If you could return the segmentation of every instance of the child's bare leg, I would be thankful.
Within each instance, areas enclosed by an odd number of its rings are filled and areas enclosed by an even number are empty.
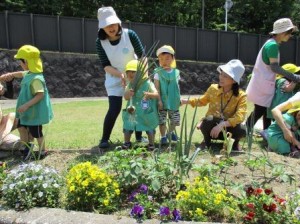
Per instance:
[[[154,132],[150,133],[152,132],[147,132],[149,143],[149,145],[154,145],[155,133]]]
[[[164,124],[160,125],[159,124],[159,128],[161,136],[161,137],[165,137],[166,135],[166,125]]]
[[[26,129],[28,128],[23,127],[19,127],[18,129],[20,137],[20,141],[24,144],[26,144],[31,140],[30,137],[31,136],[28,130]]]
[[[39,146],[39,150],[40,152],[45,151],[45,141],[43,136],[38,138],[37,137],[37,141]]]
[[[174,124],[170,124],[169,131],[170,133],[174,131],[175,131],[176,126]]]
[[[124,134],[124,139],[125,143],[128,142],[130,142],[131,137],[131,133],[128,131],[127,130]]]

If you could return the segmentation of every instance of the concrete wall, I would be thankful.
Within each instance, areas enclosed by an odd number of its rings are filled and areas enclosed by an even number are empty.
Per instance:
[[[104,79],[105,77],[103,68],[101,66],[97,55],[76,54],[52,52],[42,52],[42,58],[44,66],[44,74],[51,97],[59,98],[68,97],[89,97],[106,96],[106,93],[104,85]],[[180,85],[181,89],[181,94],[188,95],[202,94],[209,87],[211,83],[216,83],[218,80],[218,74],[216,70],[219,64],[201,62],[181,61],[177,61],[177,66],[181,73],[181,81]],[[18,61],[14,60],[15,51],[7,50],[0,50],[0,75],[9,72],[21,70],[21,68]],[[246,81],[246,76],[251,73],[252,67],[246,65],[246,71],[242,81],[241,86],[245,89]],[[15,97],[17,97],[20,86],[20,80],[14,80]]]

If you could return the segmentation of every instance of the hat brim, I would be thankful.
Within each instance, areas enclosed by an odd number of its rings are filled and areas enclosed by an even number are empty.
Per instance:
[[[99,21],[98,28],[101,29],[102,29],[110,25],[115,24],[121,24],[121,20],[116,16],[115,15],[108,17],[104,20]]]
[[[224,65],[220,65],[217,69],[217,70],[220,74],[222,70],[223,71],[228,75],[238,84],[240,84],[240,80],[236,80],[234,76],[233,77],[232,72],[230,68],[226,64]]]
[[[174,55],[175,53],[175,52],[168,48],[162,47],[158,49],[156,53],[157,57],[162,53],[168,53]]]
[[[293,29],[293,32],[299,31],[298,30],[297,26],[291,26],[283,29],[275,30],[274,30],[268,34],[272,34],[270,35],[274,34],[278,34],[283,33],[291,29]]]
[[[289,109],[289,110],[286,112],[290,114],[295,112],[300,111],[300,107],[298,106],[299,107]]]

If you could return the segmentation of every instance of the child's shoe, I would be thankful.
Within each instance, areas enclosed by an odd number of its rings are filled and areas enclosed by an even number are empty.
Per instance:
[[[177,143],[178,139],[178,137],[174,132],[170,132],[172,133],[168,133],[167,136],[168,140],[169,138],[169,136],[172,141],[176,141]],[[171,136],[170,137],[170,135],[171,135]]]
[[[149,151],[153,151],[155,148],[155,146],[151,144],[150,143],[147,147]]]
[[[136,142],[141,143],[149,143],[148,139],[144,137],[141,137],[141,139],[137,139]]]
[[[126,142],[122,145],[122,149],[126,150],[130,148],[131,148],[132,145],[131,142]]]
[[[47,154],[49,154],[47,150],[44,150],[40,152],[41,153],[37,156],[37,160],[38,159],[42,160],[43,159],[47,156],[49,155]]]
[[[162,144],[160,145],[164,145],[168,144],[168,140],[166,136],[164,137],[162,137],[160,143]]]

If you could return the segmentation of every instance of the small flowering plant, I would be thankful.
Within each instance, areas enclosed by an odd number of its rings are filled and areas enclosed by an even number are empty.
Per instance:
[[[232,196],[228,192],[228,191],[219,184],[215,183],[211,180],[206,177],[199,177],[195,178],[194,182],[189,183],[188,181],[185,185],[187,189],[179,191],[176,197],[177,205],[178,209],[181,211],[183,220],[202,221],[234,221],[235,217],[235,213],[238,208],[238,205]]]
[[[34,207],[57,207],[59,203],[59,196],[60,188],[62,185],[62,179],[60,175],[54,169],[37,164],[32,163],[21,165],[14,169],[9,172],[4,180],[2,188],[3,194],[3,199],[8,207],[13,208],[17,210],[23,210],[28,209]]]
[[[107,213],[112,211],[116,209],[117,205],[119,199],[120,191],[118,183],[114,181],[112,177],[103,171],[97,166],[90,163],[92,162],[84,162],[76,165],[70,170],[66,177],[67,187],[67,200],[69,208],[82,211],[91,211],[96,210],[102,213]]]
[[[286,199],[282,198],[275,194],[272,189],[265,188],[255,188],[251,186],[245,187],[244,197],[242,200],[241,210],[244,211],[243,222],[246,223],[293,223],[293,218],[286,208]]]
[[[0,188],[2,188],[3,183],[4,179],[8,176],[7,175],[6,163],[2,162],[0,162]]]

